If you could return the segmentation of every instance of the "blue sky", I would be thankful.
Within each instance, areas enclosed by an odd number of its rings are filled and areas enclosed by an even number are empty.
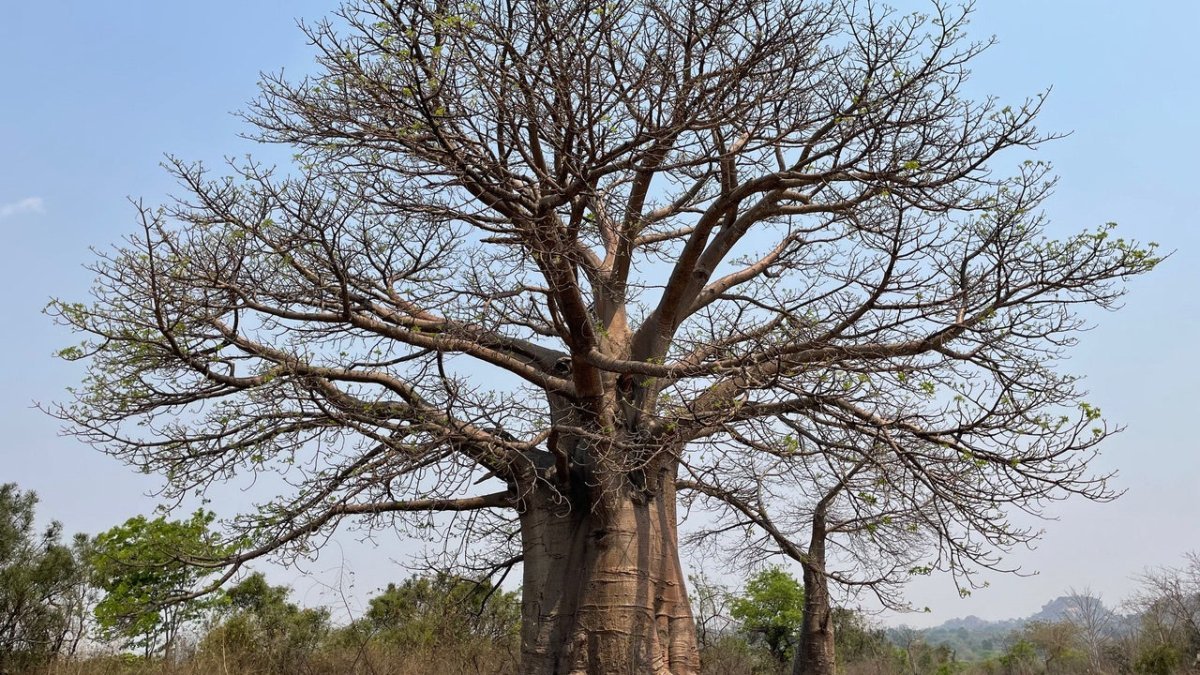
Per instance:
[[[1111,442],[1098,468],[1119,470],[1123,499],[1104,505],[1070,502],[1058,506],[1037,551],[1019,551],[1010,559],[1038,576],[990,578],[991,587],[960,600],[948,578],[931,578],[909,586],[911,602],[934,611],[900,619],[920,625],[971,613],[993,618],[1028,614],[1069,587],[1090,587],[1112,602],[1126,597],[1142,567],[1175,563],[1185,550],[1200,549],[1200,458],[1193,426],[1200,413],[1200,296],[1200,219],[1196,217],[1200,54],[1193,29],[1200,24],[1200,2],[1158,0],[1139,4],[1074,0],[983,0],[970,27],[977,38],[995,34],[1001,42],[977,62],[971,91],[1013,100],[1053,86],[1041,127],[1073,134],[1039,151],[1063,177],[1047,211],[1061,233],[1117,221],[1126,236],[1157,241],[1176,254],[1152,275],[1134,282],[1124,310],[1099,316],[1066,367],[1086,375],[1092,400],[1129,429]],[[89,246],[104,246],[133,230],[133,212],[127,196],[160,202],[174,187],[158,164],[165,152],[212,163],[257,149],[236,135],[246,127],[230,114],[253,96],[259,71],[285,70],[298,74],[308,69],[312,59],[294,19],[320,17],[333,7],[318,0],[180,3],[139,0],[105,3],[59,0],[32,3],[7,0],[0,7],[0,297],[7,328],[0,332],[0,428],[0,481],[13,481],[42,495],[42,514],[63,521],[68,530],[95,532],[154,507],[153,482],[55,432],[58,424],[32,408],[33,401],[52,401],[79,377],[80,370],[50,357],[71,338],[40,312],[51,296],[82,300],[88,287]],[[363,592],[405,573],[395,563],[410,546],[383,539],[368,547],[345,536],[304,572],[275,569],[271,574],[306,595],[327,598],[352,566]],[[918,0],[904,0],[903,7],[924,7]]]

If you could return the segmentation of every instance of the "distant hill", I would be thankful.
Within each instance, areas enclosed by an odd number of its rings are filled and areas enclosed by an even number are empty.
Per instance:
[[[1061,596],[1043,605],[1040,611],[1031,616],[1026,618],[1024,622],[1037,621],[1053,622],[1069,618],[1073,607],[1069,596]],[[1104,609],[1111,614],[1111,610]]]
[[[951,619],[937,626],[914,632],[926,643],[935,646],[944,644],[953,650],[960,661],[976,661],[999,655],[1006,649],[1009,636],[1033,621],[1055,622],[1066,619],[1076,610],[1070,596],[1061,596],[1048,602],[1037,612],[1027,617],[992,621],[974,615]],[[913,629],[902,627],[887,630],[888,636],[893,642],[900,643],[914,633]],[[1100,609],[1110,615],[1112,628],[1118,629],[1133,619],[1116,613],[1102,605]]]

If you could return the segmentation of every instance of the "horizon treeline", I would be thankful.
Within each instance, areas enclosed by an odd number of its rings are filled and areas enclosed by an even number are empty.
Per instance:
[[[290,587],[269,584],[261,572],[250,572],[217,588],[214,569],[188,564],[188,560],[226,547],[208,527],[214,516],[201,510],[182,520],[138,516],[93,537],[80,534],[66,541],[60,523],[36,528],[36,495],[11,483],[0,485],[0,674],[77,675],[193,674],[270,675],[356,673],[376,675],[415,675],[516,672],[520,653],[521,591],[505,591],[487,578],[469,578],[431,570],[389,585],[370,598],[360,616],[336,623],[327,607],[304,607],[292,600]],[[839,672],[849,675],[982,675],[1169,674],[1196,672],[1200,663],[1200,553],[1192,553],[1178,566],[1145,571],[1139,591],[1117,613],[1089,591],[1071,592],[1033,619],[974,634],[964,626],[949,630],[881,627],[867,612],[836,606],[832,615]],[[716,583],[702,571],[688,579],[704,673],[716,675],[776,675],[790,672],[803,621],[804,585],[782,567],[768,566],[749,576],[740,590]],[[212,592],[192,596],[193,589],[208,587]]]

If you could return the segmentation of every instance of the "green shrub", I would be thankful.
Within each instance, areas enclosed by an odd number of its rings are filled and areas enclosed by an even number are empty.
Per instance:
[[[1140,651],[1138,656],[1134,663],[1135,672],[1146,675],[1169,675],[1174,672],[1181,662],[1181,655],[1178,649],[1171,645],[1165,644],[1155,644]]]

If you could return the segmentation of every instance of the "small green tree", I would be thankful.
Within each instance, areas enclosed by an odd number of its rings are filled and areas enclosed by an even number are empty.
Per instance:
[[[771,654],[783,664],[791,660],[796,637],[803,621],[804,591],[800,582],[781,568],[771,566],[748,579],[744,595],[733,600],[730,609],[731,616],[741,622],[743,630],[752,643],[758,641],[766,645]]]
[[[83,632],[82,609],[86,594],[86,575],[79,551],[84,539],[77,537],[75,547],[61,543],[61,524],[53,521],[38,535],[34,524],[37,498],[34,492],[22,492],[12,483],[0,485],[0,672],[24,672],[74,649]]]
[[[139,650],[147,656],[163,651],[169,659],[182,628],[206,615],[220,601],[217,596],[185,599],[186,595],[215,570],[197,566],[194,562],[226,555],[229,549],[209,527],[215,516],[210,512],[198,510],[185,520],[171,521],[161,516],[152,520],[140,515],[97,536],[90,555],[96,585],[106,593],[93,610],[105,638],[119,641],[125,647]]]

